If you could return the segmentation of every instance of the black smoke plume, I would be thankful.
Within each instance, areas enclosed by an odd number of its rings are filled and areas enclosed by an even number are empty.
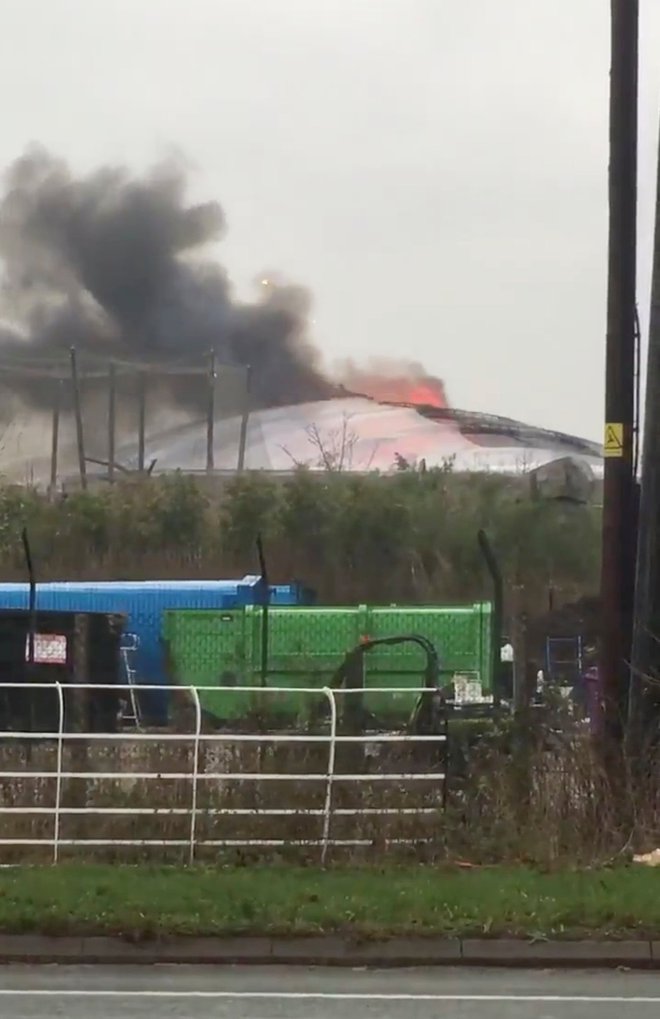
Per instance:
[[[235,300],[224,269],[205,254],[205,247],[221,238],[225,229],[224,213],[218,203],[187,204],[185,171],[170,163],[139,179],[122,168],[105,168],[85,176],[75,177],[65,162],[35,148],[11,165],[6,174],[4,195],[0,202],[0,257],[4,268],[0,298],[0,364],[19,359],[26,368],[20,389],[35,404],[48,402],[42,383],[30,376],[30,370],[49,361],[65,364],[72,345],[83,356],[160,365],[181,365],[181,375],[168,383],[176,400],[198,402],[201,386],[184,382],[185,365],[201,365],[212,348],[219,363],[251,366],[253,400],[264,407],[332,396],[333,388],[321,371],[319,354],[308,336],[309,296],[303,288],[268,284],[262,288],[261,299],[251,305]]]

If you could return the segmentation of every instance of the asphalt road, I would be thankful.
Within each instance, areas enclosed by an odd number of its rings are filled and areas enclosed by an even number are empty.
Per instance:
[[[640,973],[536,972],[432,969],[393,971],[314,970],[278,967],[267,969],[224,967],[24,967],[0,967],[0,1016],[15,1019],[201,1019],[419,1019],[616,1019],[656,1019],[660,1014],[660,975]]]

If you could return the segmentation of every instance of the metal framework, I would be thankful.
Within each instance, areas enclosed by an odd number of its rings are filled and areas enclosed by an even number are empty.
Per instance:
[[[55,491],[60,477],[60,451],[63,417],[70,417],[73,421],[78,474],[82,488],[87,488],[90,467],[106,469],[106,480],[112,483],[118,475],[152,473],[156,462],[147,463],[147,433],[152,387],[155,380],[166,381],[169,387],[194,386],[197,394],[194,403],[205,420],[206,474],[214,471],[215,420],[220,401],[217,392],[220,377],[237,375],[233,388],[241,388],[241,436],[236,470],[244,469],[248,424],[251,408],[251,366],[219,363],[213,350],[194,361],[181,360],[137,362],[72,347],[59,356],[25,355],[0,351],[0,382],[33,401],[49,412],[52,418],[50,442],[50,488]],[[98,398],[95,412],[107,419],[107,447],[101,456],[88,454],[84,396],[90,385]],[[121,405],[130,407],[135,418],[136,463],[132,467],[117,462],[118,414]],[[100,420],[96,417],[90,433],[98,433]],[[120,392],[119,383],[129,387],[130,394]],[[100,429],[106,431],[106,421]]]

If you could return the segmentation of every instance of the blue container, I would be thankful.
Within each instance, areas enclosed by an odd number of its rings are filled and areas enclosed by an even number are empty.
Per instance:
[[[172,609],[233,609],[263,602],[263,590],[259,576],[247,576],[238,581],[178,581],[54,582],[36,585],[36,608],[42,611],[119,613],[127,617],[125,630],[137,638],[137,649],[134,654],[133,662],[139,682],[160,685],[168,682],[163,653],[162,634],[163,612]],[[314,597],[310,591],[296,584],[270,587],[270,601],[271,605],[286,606],[311,603]],[[0,608],[28,608],[30,586],[26,583],[0,583]],[[164,725],[168,719],[168,696],[166,691],[157,691],[142,699],[143,709],[151,724]]]

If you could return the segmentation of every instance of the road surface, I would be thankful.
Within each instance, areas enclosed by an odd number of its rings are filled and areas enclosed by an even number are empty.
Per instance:
[[[547,972],[428,969],[388,971],[215,967],[88,967],[0,966],[0,1017],[23,1019],[275,1019],[500,1019],[657,1019],[660,1014],[660,974],[623,972]]]

